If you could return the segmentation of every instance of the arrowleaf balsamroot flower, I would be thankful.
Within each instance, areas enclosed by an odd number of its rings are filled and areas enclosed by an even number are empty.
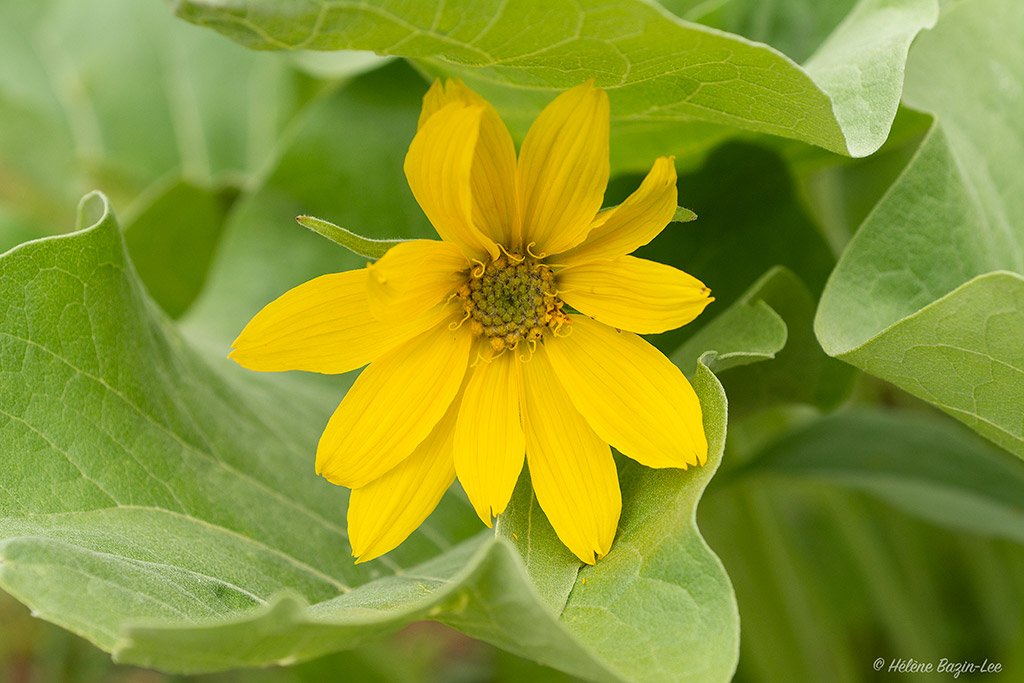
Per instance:
[[[655,237],[671,219],[677,205],[676,174],[671,158],[659,158],[639,188],[618,207],[600,210],[609,174],[609,107],[607,95],[588,82],[559,95],[540,115],[527,134],[518,157],[511,136],[493,107],[458,81],[430,87],[404,169],[413,194],[442,239],[401,242],[364,269],[321,276],[285,293],[258,313],[235,341],[231,357],[246,368],[263,371],[300,370],[339,374],[368,364],[331,418],[318,444],[315,470],[332,482],[352,489],[348,513],[349,536],[356,561],[366,561],[392,550],[425,520],[457,476],[479,516],[487,526],[505,510],[526,459],[539,503],[563,543],[587,564],[610,552],[622,503],[611,447],[647,466],[683,468],[705,463],[707,450],[699,401],[681,371],[637,333],[658,333],[691,322],[712,299],[704,284],[675,268],[627,255]]]

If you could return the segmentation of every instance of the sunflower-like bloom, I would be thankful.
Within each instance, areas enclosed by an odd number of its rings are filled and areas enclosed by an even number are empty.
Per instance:
[[[611,446],[649,468],[680,468],[705,463],[707,448],[699,400],[681,371],[638,334],[664,332],[692,321],[712,299],[703,283],[675,268],[627,255],[654,238],[672,218],[677,205],[676,174],[671,157],[658,158],[638,189],[619,206],[601,211],[609,170],[609,105],[607,95],[587,82],[558,96],[539,116],[524,139],[518,159],[512,138],[493,107],[458,81],[429,89],[404,168],[412,192],[441,239],[402,242],[364,269],[321,276],[285,293],[258,313],[235,341],[231,357],[246,368],[264,371],[301,370],[338,374],[367,365],[330,419],[316,449],[316,471],[332,483],[352,489],[348,511],[349,538],[357,561],[373,559],[396,547],[427,518],[456,477],[485,525],[506,509],[526,459],[538,501],[561,541],[583,561],[591,564],[610,551],[622,500]]]

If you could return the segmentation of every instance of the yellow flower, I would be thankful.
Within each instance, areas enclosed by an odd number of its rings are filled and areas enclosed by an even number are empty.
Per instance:
[[[356,561],[372,560],[396,547],[427,518],[457,476],[479,517],[488,525],[505,510],[526,459],[539,503],[562,542],[586,564],[609,553],[622,505],[611,445],[645,466],[682,468],[705,463],[707,448],[698,398],[680,370],[636,333],[658,333],[691,322],[712,299],[703,283],[675,268],[626,255],[653,239],[671,219],[678,203],[673,159],[659,158],[639,188],[619,206],[600,211],[609,174],[609,107],[607,95],[587,82],[560,95],[540,115],[525,137],[518,159],[511,136],[493,107],[458,81],[430,87],[404,166],[411,191],[442,239],[402,242],[365,269],[321,276],[285,293],[257,314],[234,343],[231,358],[249,369],[265,371],[298,370],[340,374],[368,364],[331,418],[318,444],[315,470],[331,482],[352,489],[348,512],[349,536]]]

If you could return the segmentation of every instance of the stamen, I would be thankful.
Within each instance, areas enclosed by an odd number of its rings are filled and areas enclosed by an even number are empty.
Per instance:
[[[527,351],[519,354],[519,358],[521,362],[526,363],[531,361],[533,357],[536,352],[537,342],[535,341],[531,341],[524,345]]]
[[[504,350],[497,353],[493,353],[488,356],[483,353],[480,347],[477,347],[475,357],[469,367],[474,370],[480,362],[488,363],[493,361],[504,353]]]
[[[459,321],[450,323],[449,326],[449,330],[456,331],[471,317],[470,312],[466,311],[463,317]]]
[[[525,257],[517,253],[508,251],[503,245],[499,244],[499,248],[504,255],[510,259],[518,263],[522,261]]]

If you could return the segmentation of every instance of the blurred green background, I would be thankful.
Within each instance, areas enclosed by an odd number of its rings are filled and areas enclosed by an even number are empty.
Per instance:
[[[871,680],[876,657],[999,661],[1005,672],[1024,671],[1024,531],[986,536],[949,496],[958,458],[976,458],[981,475],[997,482],[1010,457],[920,401],[823,356],[810,328],[816,301],[841,249],[911,156],[928,126],[924,116],[901,110],[888,144],[872,158],[855,161],[795,143],[748,136],[681,159],[681,202],[701,216],[695,227],[671,227],[643,255],[679,265],[712,285],[718,307],[689,328],[654,340],[670,353],[726,308],[756,292],[783,316],[789,328],[788,346],[773,361],[722,373],[730,401],[730,434],[724,464],[699,507],[699,525],[734,582],[741,612],[742,644],[737,680]],[[218,345],[252,313],[200,297],[208,281],[241,282],[216,273],[248,263],[217,261],[224,251],[272,260],[275,243],[223,243],[233,221],[264,225],[287,220],[292,206],[377,235],[412,236],[428,230],[401,177],[401,157],[413,131],[415,108],[428,82],[407,64],[362,54],[251,53],[218,35],[175,20],[165,5],[154,0],[48,1],[0,3],[0,252],[24,241],[71,229],[79,197],[97,188],[111,196],[138,271],[165,313],[181,322],[193,342],[220,354]],[[7,596],[0,596],[0,681],[557,681],[570,679],[434,624],[418,624],[368,647],[293,667],[188,678],[117,666],[85,641],[37,619]],[[797,59],[806,57],[853,3],[761,3],[756,11],[732,12],[727,3],[672,3],[681,14],[779,46]],[[354,260],[319,245],[298,250],[280,265],[296,283],[307,273],[350,267]],[[245,301],[267,301],[279,292],[280,282],[251,273]],[[640,176],[629,173],[614,179],[606,203],[614,204],[635,187]],[[929,477],[902,466],[916,457],[955,464]],[[296,226],[294,240],[317,243]],[[833,456],[825,461],[804,456],[824,450]],[[385,158],[372,155],[384,146],[394,152]]]

